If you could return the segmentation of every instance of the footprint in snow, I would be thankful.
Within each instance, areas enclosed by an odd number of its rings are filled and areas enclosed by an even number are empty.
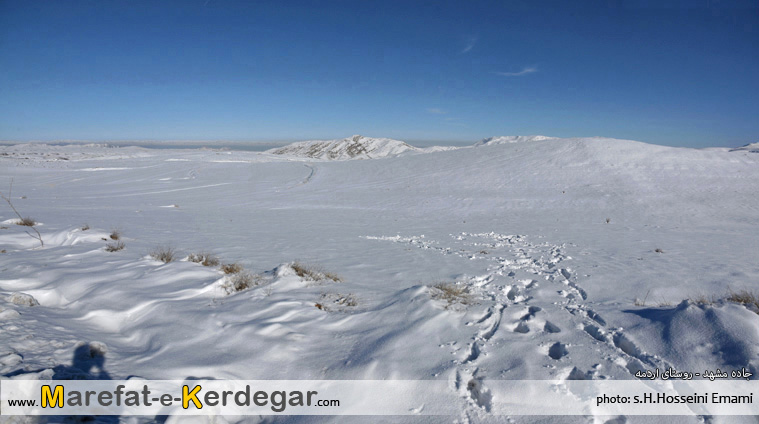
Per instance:
[[[551,359],[558,360],[565,356],[569,353],[565,344],[557,342],[549,346],[547,354]]]

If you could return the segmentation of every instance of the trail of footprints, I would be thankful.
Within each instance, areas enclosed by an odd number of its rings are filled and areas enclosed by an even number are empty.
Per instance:
[[[544,364],[550,375],[533,376],[538,378],[579,379],[605,379],[655,367],[663,368],[670,366],[664,360],[641,351],[620,329],[609,327],[605,319],[590,307],[587,294],[578,283],[577,274],[564,263],[572,259],[563,252],[566,246],[531,242],[527,236],[505,234],[491,233],[463,233],[453,236],[448,246],[423,236],[403,237],[366,237],[372,239],[387,240],[437,252],[482,261],[486,264],[486,273],[470,278],[464,282],[472,292],[482,299],[481,303],[490,305],[481,317],[466,324],[477,328],[464,353],[454,351],[456,368],[452,378],[452,386],[470,405],[462,418],[465,423],[491,409],[491,396],[479,364],[487,352],[499,352],[494,343],[496,337],[511,343],[535,343],[535,350],[545,355]],[[584,371],[571,364],[574,350],[586,361],[596,363],[588,370]],[[576,341],[578,337],[571,337],[574,331],[583,331],[587,342],[573,344],[561,341],[568,339]],[[607,368],[611,375],[601,374]]]

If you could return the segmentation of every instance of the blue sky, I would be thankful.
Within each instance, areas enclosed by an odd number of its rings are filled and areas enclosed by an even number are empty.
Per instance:
[[[496,135],[606,136],[679,146],[733,146],[759,141],[759,4],[706,0],[654,2],[430,1],[251,1],[201,0],[165,1],[36,1],[0,0],[0,140],[199,140],[264,141],[346,137],[355,134],[406,140],[473,141]]]

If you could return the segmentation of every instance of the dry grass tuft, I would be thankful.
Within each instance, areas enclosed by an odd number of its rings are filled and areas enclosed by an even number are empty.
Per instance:
[[[726,297],[728,301],[750,306],[753,305],[755,309],[755,311],[759,311],[759,296],[755,292],[751,292],[747,290],[742,290],[738,292],[733,292],[731,289]]]
[[[454,283],[439,283],[430,287],[430,295],[432,299],[444,301],[447,303],[446,309],[447,309],[455,305],[460,305],[467,306],[475,303],[468,287]]]
[[[650,293],[650,290],[648,290],[645,296],[642,300],[638,298],[637,297],[634,301],[634,305],[637,306],[641,307],[646,305],[646,301]]]
[[[664,251],[660,248],[656,248],[654,251],[657,253],[664,253]]]
[[[320,297],[320,301],[314,305],[316,307],[321,310],[328,312],[348,311],[349,309],[357,307],[359,304],[358,298],[352,293],[347,294],[333,293],[323,293]]]
[[[240,271],[231,275],[223,286],[227,293],[230,294],[246,290],[253,287],[261,285],[264,281],[262,276],[258,274],[253,274],[247,271]]]
[[[646,294],[646,295],[643,299],[637,298],[633,301],[634,306],[641,307],[647,306],[647,300],[650,293],[650,289]],[[657,307],[668,307],[672,306],[672,302],[671,302],[660,296],[658,301],[655,303]]]
[[[342,277],[334,273],[326,271],[322,272],[322,273],[325,279],[331,280],[335,282],[341,282],[343,281]]]
[[[188,259],[190,262],[199,263],[206,267],[213,266],[219,266],[220,262],[219,258],[211,254],[203,252],[198,253],[189,254]]]
[[[243,271],[243,267],[240,265],[236,263],[232,263],[230,264],[225,264],[221,265],[220,270],[225,274],[235,274],[240,272]]]
[[[121,238],[121,234],[119,230],[113,229],[109,237],[113,240],[118,240]]]
[[[118,241],[118,242],[106,244],[105,250],[108,252],[116,252],[124,249],[125,245],[122,241]]]
[[[87,224],[83,225],[80,229],[82,231],[86,231],[90,229],[90,226]]]
[[[315,281],[330,280],[336,282],[341,282],[344,280],[340,276],[334,273],[324,270],[320,267],[301,263],[296,261],[291,264],[291,267],[298,276],[307,280]]]
[[[26,217],[22,218],[17,221],[16,222],[17,225],[24,226],[32,227],[36,225],[36,221],[30,217]]]
[[[13,204],[11,200],[12,198],[12,191],[13,179],[11,179],[7,196],[0,191],[0,198],[6,201],[9,206],[20,220],[16,222],[18,225],[27,226],[31,228],[36,235],[26,232],[27,234],[36,239],[40,242],[40,247],[44,247],[44,242],[39,231],[35,227],[36,222],[32,218],[28,217],[24,218],[18,211]]]
[[[161,246],[156,248],[150,252],[150,256],[154,259],[162,262],[167,263],[174,261],[176,253],[172,247]]]
[[[691,302],[700,305],[711,305],[717,302],[718,298],[714,295],[708,296],[704,294],[698,294],[688,298]]]

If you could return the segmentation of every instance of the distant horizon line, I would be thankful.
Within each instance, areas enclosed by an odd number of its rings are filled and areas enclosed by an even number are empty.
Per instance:
[[[308,141],[326,141],[346,139],[352,136],[332,138],[280,138],[258,139],[229,138],[209,139],[149,139],[145,138],[101,139],[0,139],[0,145],[36,144],[63,145],[91,144],[144,145],[148,144],[161,145],[195,145],[199,146],[213,144],[230,144],[270,146],[279,146],[292,143]],[[438,145],[468,146],[492,138],[516,136],[514,135],[503,135],[470,139],[431,139],[413,138],[405,139],[390,137],[363,136],[369,138],[386,138],[413,144],[419,143],[426,147]],[[546,136],[542,134],[528,134],[527,136],[541,136],[564,139],[579,138],[604,138],[637,141],[642,143],[673,147],[689,147],[691,146],[665,144],[649,141],[620,138],[599,135],[587,136],[571,136],[567,137],[555,136]],[[757,143],[749,141],[742,144],[733,146],[714,145],[690,148],[719,148],[730,147],[735,148]]]
[[[144,138],[109,138],[87,139],[0,139],[0,143],[126,143],[156,143],[160,142],[171,143],[216,143],[220,142],[227,143],[285,143],[307,141],[320,141],[345,139],[357,134],[352,134],[349,136],[332,138],[328,137],[296,138],[261,138],[257,139],[239,138],[224,138],[192,139],[172,138],[168,139],[158,138],[154,139]],[[393,139],[399,141],[419,141],[428,142],[432,141],[445,142],[463,142],[470,141],[470,139],[439,139],[417,138],[401,138],[381,136],[367,136],[360,134],[363,137],[380,139],[379,138]],[[474,142],[482,140],[484,138],[478,138]]]

